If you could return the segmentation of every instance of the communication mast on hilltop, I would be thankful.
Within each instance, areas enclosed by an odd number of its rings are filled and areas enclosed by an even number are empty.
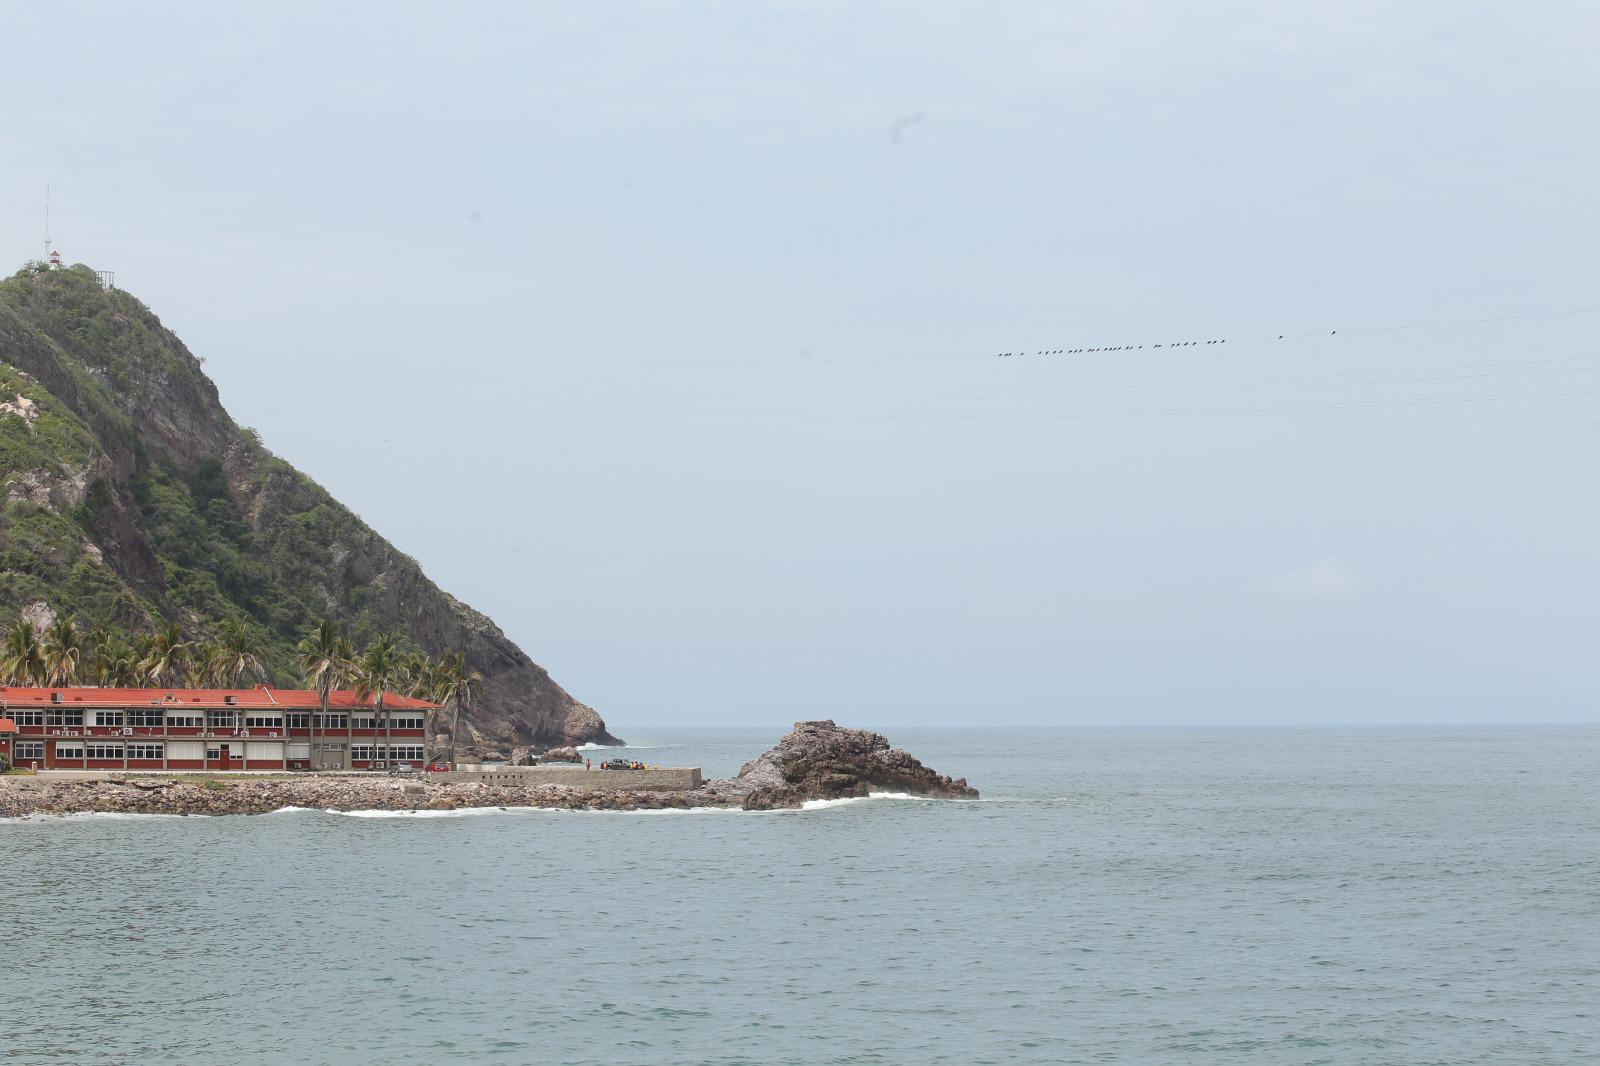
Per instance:
[[[63,267],[61,253],[54,247],[50,229],[51,186],[47,183],[44,207],[44,243],[46,255],[46,270],[59,270]],[[115,276],[113,271],[96,270],[96,276],[103,291],[110,292],[115,286]]]
[[[44,242],[48,269],[55,270],[59,269],[61,265],[60,253],[54,249],[50,233],[50,187],[47,183],[44,213]]]

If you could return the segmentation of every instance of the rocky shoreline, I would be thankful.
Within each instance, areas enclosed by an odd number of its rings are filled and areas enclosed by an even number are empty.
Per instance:
[[[296,777],[291,779],[238,777],[168,778],[141,775],[103,780],[78,780],[23,776],[0,777],[0,818],[91,813],[193,815],[266,814],[290,807],[339,811],[441,811],[478,808],[525,807],[577,810],[656,810],[710,808],[756,810],[795,808],[810,800],[861,797],[877,791],[935,798],[972,799],[979,794],[963,780],[940,775],[903,751],[892,749],[880,734],[840,727],[829,721],[799,723],[777,746],[746,764],[735,778],[712,780],[690,791],[624,791],[542,784],[497,785],[358,775]]]

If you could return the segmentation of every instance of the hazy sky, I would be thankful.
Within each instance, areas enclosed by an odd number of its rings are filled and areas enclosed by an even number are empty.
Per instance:
[[[776,724],[818,715],[877,725],[1600,719],[1600,313],[1365,333],[1364,328],[1600,309],[1599,8],[1572,3],[741,3],[269,4],[0,5],[0,261],[38,256],[43,186],[54,185],[54,234],[67,259],[110,269],[204,357],[232,413],[422,563],[439,584],[481,608],[625,736],[662,724]],[[1144,344],[1131,350],[998,360],[993,352]]]

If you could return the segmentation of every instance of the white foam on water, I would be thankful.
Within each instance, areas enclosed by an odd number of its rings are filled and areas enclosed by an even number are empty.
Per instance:
[[[446,810],[418,809],[394,810],[368,809],[345,811],[325,809],[322,813],[344,817],[376,819],[429,819],[466,817],[546,810],[546,808],[520,806],[459,808]]]
[[[863,797],[848,797],[832,799],[805,800],[799,808],[801,811],[827,809],[860,803],[876,799],[908,800],[920,798],[907,793],[873,792]]]
[[[868,797],[847,797],[834,799],[817,799],[804,801],[799,809],[803,811],[827,809],[860,803],[865,801]]]
[[[704,807],[643,809],[631,810],[573,810],[568,813],[652,815],[731,814],[762,814],[775,812],[747,811],[734,807],[725,807],[708,806]]]

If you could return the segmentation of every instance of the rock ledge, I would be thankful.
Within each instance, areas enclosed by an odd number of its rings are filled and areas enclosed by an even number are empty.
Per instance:
[[[891,748],[886,738],[876,732],[840,727],[831,720],[802,721],[772,749],[743,766],[736,778],[709,781],[698,790],[729,806],[736,803],[747,810],[793,808],[811,800],[862,797],[878,791],[902,793],[929,798],[976,799],[979,793],[963,780],[940,775],[903,750]]]

